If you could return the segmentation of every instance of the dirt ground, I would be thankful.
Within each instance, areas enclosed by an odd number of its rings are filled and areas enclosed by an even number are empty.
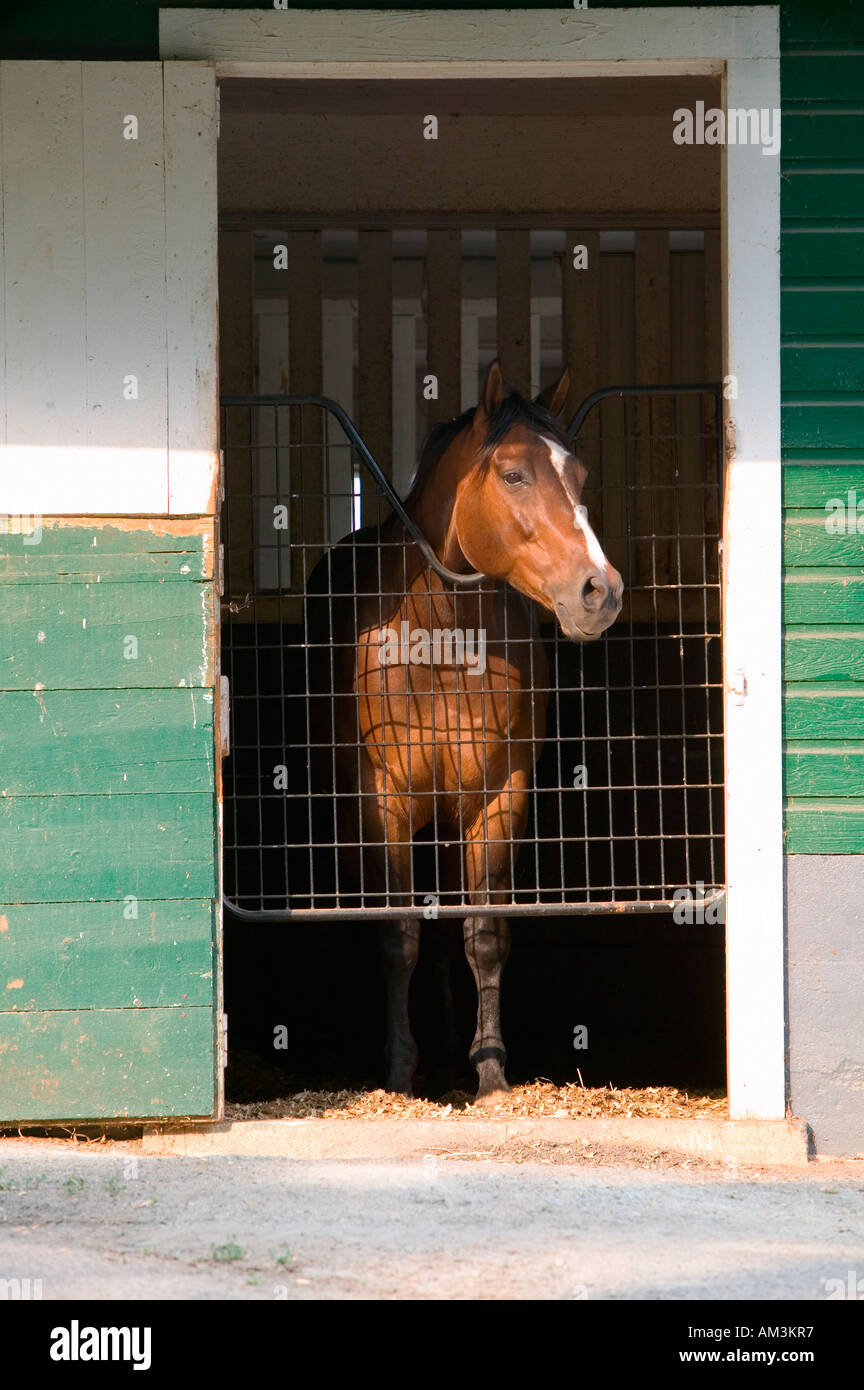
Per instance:
[[[315,1162],[278,1158],[193,1158],[142,1156],[131,1143],[61,1139],[0,1139],[0,1279],[41,1279],[44,1299],[203,1299],[256,1300],[383,1299],[816,1300],[864,1293],[864,1159],[815,1160],[805,1169],[744,1167],[719,1161],[580,1143],[566,1148],[512,1142],[450,1159],[444,1149],[415,1160]]]

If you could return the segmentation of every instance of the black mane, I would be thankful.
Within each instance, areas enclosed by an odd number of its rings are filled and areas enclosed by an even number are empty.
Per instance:
[[[535,402],[524,398],[514,389],[510,389],[489,423],[482,447],[482,456],[488,457],[513,427],[521,423],[536,431],[550,436],[565,448],[571,450],[571,441],[560,421]],[[453,440],[471,423],[476,407],[472,406],[453,419],[438,424],[430,432],[421,451],[420,461],[412,482],[409,496],[424,482]]]

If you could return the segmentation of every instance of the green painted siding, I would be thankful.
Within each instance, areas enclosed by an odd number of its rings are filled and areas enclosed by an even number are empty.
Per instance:
[[[215,1107],[217,968],[217,848],[215,839],[212,530],[210,522],[126,521],[118,522],[43,521],[41,538],[0,534],[0,1121],[211,1114]]]
[[[858,533],[858,499],[864,504],[864,186],[860,160],[864,146],[864,12],[859,4],[838,0],[826,5],[787,4],[781,7],[783,136],[782,267],[782,368],[785,477],[785,622],[787,851],[799,854],[860,853],[864,847],[864,534]]]

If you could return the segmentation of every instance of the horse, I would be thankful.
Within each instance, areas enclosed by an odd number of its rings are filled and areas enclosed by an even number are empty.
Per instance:
[[[445,567],[459,573],[480,572],[480,582],[462,588],[435,572],[396,513],[345,538],[320,560],[307,583],[306,625],[317,711],[311,741],[325,755],[315,782],[334,791],[338,869],[342,882],[360,886],[364,904],[381,903],[392,912],[380,925],[388,1010],[386,1057],[388,1090],[410,1095],[418,1056],[408,1017],[409,986],[418,957],[422,908],[413,899],[412,851],[415,838],[426,826],[457,847],[464,903],[464,947],[478,995],[476,1030],[469,1056],[478,1078],[478,1103],[509,1089],[500,1018],[500,981],[510,944],[506,917],[470,912],[470,907],[506,903],[528,811],[533,771],[545,738],[548,668],[535,606],[553,614],[566,637],[582,643],[597,640],[621,610],[623,585],[587,520],[581,498],[586,472],[558,419],[568,397],[569,372],[531,401],[506,385],[497,359],[488,370],[479,404],[431,431],[404,506]]]

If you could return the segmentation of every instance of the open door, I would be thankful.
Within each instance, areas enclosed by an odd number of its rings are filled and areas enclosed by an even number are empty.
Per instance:
[[[217,469],[216,100],[214,70],[201,63],[6,62],[0,65],[5,334],[0,369],[0,742],[0,1122],[217,1115],[221,1103],[217,789],[214,741],[217,609],[214,570]]]

